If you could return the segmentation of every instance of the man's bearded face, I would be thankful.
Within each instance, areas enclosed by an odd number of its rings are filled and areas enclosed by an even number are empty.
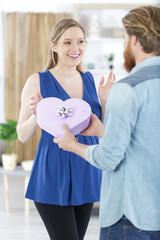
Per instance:
[[[128,73],[129,72],[136,66],[134,65],[136,65],[134,56],[131,49],[131,42],[129,39],[128,44],[126,48],[123,53],[124,57],[124,67]]]

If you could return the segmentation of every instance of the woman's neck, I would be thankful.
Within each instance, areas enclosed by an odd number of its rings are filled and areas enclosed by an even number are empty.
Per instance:
[[[52,70],[51,68],[51,72],[59,76],[66,78],[72,78],[79,73],[77,69],[75,68],[77,67],[64,67],[66,66],[61,67],[60,65],[56,65]]]

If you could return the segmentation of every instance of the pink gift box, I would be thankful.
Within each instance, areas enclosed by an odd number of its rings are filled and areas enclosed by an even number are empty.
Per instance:
[[[82,131],[88,127],[90,120],[91,112],[91,108],[89,104],[83,100],[75,98],[68,99],[65,101],[61,101],[63,100],[53,97],[48,97],[50,98],[45,98],[43,99],[38,103],[36,111],[37,115],[37,122],[40,127],[41,128],[52,135],[56,137],[58,137],[63,136],[62,125],[65,124],[67,125],[69,130],[71,131],[73,135],[79,134]]]

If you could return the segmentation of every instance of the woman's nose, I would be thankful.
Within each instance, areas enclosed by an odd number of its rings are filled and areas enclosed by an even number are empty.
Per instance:
[[[73,51],[77,51],[79,48],[78,44],[77,43],[73,43],[72,45],[72,49]]]

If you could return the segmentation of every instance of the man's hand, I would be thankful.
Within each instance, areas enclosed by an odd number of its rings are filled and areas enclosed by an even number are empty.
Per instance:
[[[97,137],[102,138],[104,134],[104,126],[100,120],[98,119],[96,115],[92,113],[91,116],[90,123],[87,129],[86,129],[80,133],[81,135],[94,136],[99,136]]]
[[[87,148],[88,148],[88,145],[82,144],[76,141],[78,140],[74,137],[74,136],[68,129],[66,125],[64,124],[62,127],[62,128],[64,135],[61,137],[57,138],[55,137],[53,141],[59,145],[59,147],[66,151],[69,151],[74,153],[80,156],[84,159],[87,160],[85,153]]]
[[[63,124],[62,127],[62,129],[64,134],[63,136],[58,138],[54,137],[54,143],[57,143],[61,149],[62,148],[64,150],[73,152],[73,151],[75,144],[76,142],[77,144],[77,140],[74,136],[68,129],[67,125]]]

